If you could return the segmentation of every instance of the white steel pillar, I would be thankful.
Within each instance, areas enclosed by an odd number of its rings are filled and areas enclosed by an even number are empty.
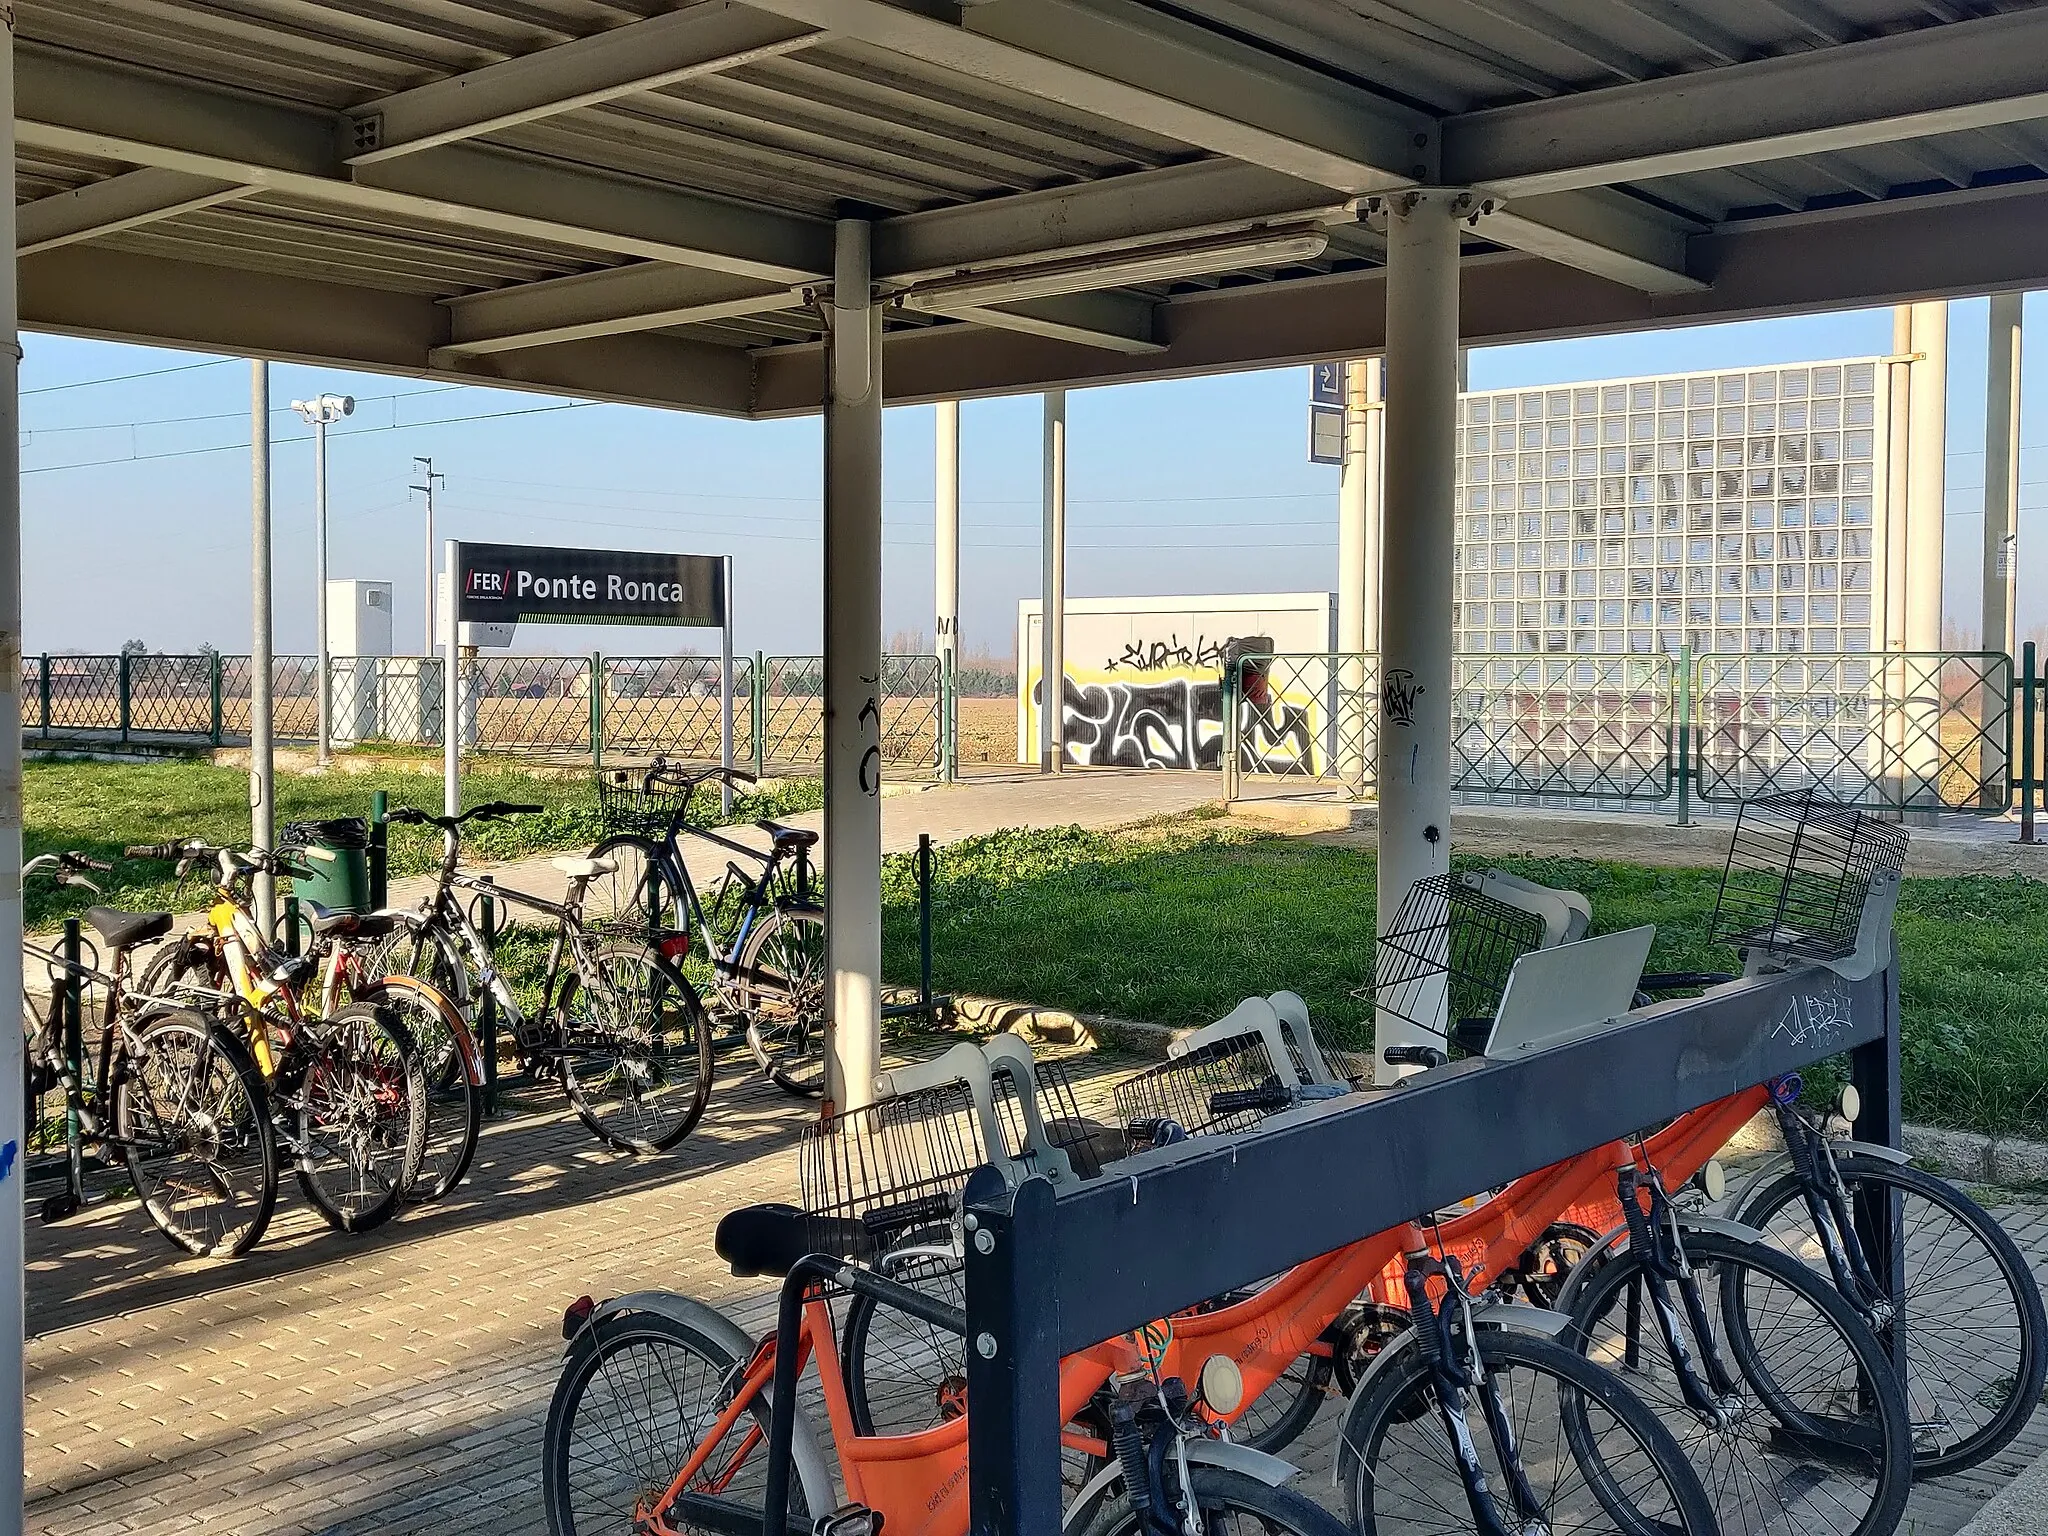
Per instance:
[[[1379,589],[1379,433],[1380,359],[1357,360],[1346,365],[1344,455],[1340,473],[1340,512],[1338,558],[1338,651],[1347,658],[1359,658],[1377,644]],[[1340,664],[1338,683],[1337,757],[1339,777],[1358,793],[1368,775],[1369,710],[1377,709],[1377,697],[1367,697],[1369,671],[1362,660],[1348,659]]]
[[[1064,631],[1066,588],[1066,391],[1050,390],[1043,397],[1043,496],[1041,654],[1041,770],[1059,773],[1064,767]]]
[[[880,1051],[881,869],[882,452],[881,309],[871,301],[871,225],[862,219],[841,219],[836,226],[834,283],[828,309],[829,332],[824,430],[824,852],[826,927],[830,992],[826,1034],[828,1099],[842,1110],[870,1103]]]
[[[1990,302],[1986,437],[1981,649],[2017,654],[2014,611],[2019,477],[2023,293],[1992,294]]]
[[[959,618],[960,406],[958,401],[941,401],[937,403],[936,446],[935,591],[935,651],[944,672],[958,669]]]
[[[22,988],[22,770],[21,683],[22,641],[18,398],[20,357],[16,276],[11,262],[0,284],[0,403],[7,420],[0,424],[0,995],[18,999]],[[4,1271],[0,1305],[0,1339],[7,1363],[0,1377],[0,1529],[21,1530],[24,1504],[23,1375],[24,1300],[23,1191],[26,1174],[25,1068],[22,1032],[12,1028],[0,1032],[0,1137],[7,1166],[0,1169],[0,1264]],[[11,165],[14,153],[13,8],[9,6],[0,51],[0,145]],[[9,250],[15,241],[15,205],[9,197],[0,228]]]
[[[1381,707],[1378,725],[1378,932],[1386,933],[1413,883],[1447,873],[1450,848],[1452,608],[1459,340],[1459,230],[1472,196],[1456,189],[1422,189],[1389,197],[1386,303],[1385,510],[1382,534],[1381,625]],[[1401,999],[1407,1021],[1380,1010],[1375,1025],[1376,1076],[1386,1082],[1402,1074],[1385,1064],[1383,1050],[1395,1044],[1444,1044],[1447,1001],[1442,979]]]
[[[1892,357],[1887,369],[1887,454],[1883,588],[1873,593],[1873,622],[1882,629],[1884,650],[1900,651],[1906,648],[1906,570],[1909,533],[1908,506],[1911,450],[1912,336],[1912,307],[1902,305],[1894,307]]]
[[[1912,352],[1909,424],[1904,640],[1906,650],[1929,652],[1941,649],[1942,623],[1948,306],[1944,300],[1911,305]]]
[[[268,363],[260,359],[252,361],[251,386],[252,564],[252,620],[250,676],[250,788],[252,847],[267,851],[275,847],[274,721],[273,686],[274,654],[271,471]],[[256,876],[255,891],[258,922],[265,934],[276,932],[275,878],[267,873]]]

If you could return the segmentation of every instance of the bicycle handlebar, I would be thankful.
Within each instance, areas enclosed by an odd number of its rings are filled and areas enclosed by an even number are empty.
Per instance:
[[[68,870],[90,870],[100,872],[112,872],[114,866],[111,862],[98,860],[76,852],[65,852],[58,855],[59,862]]]
[[[693,788],[700,784],[722,779],[738,784],[755,785],[760,781],[755,776],[740,769],[715,766],[694,770],[671,764],[658,755],[643,778],[642,789],[650,792],[658,783],[677,788]]]
[[[1385,1048],[1382,1053],[1383,1060],[1390,1066],[1413,1066],[1429,1069],[1444,1065],[1448,1059],[1446,1052],[1437,1047],[1426,1045],[1393,1045]]]
[[[1640,978],[1637,990],[1648,993],[1710,987],[1727,983],[1739,979],[1733,974],[1724,972],[1687,971],[1664,973],[1645,973]]]

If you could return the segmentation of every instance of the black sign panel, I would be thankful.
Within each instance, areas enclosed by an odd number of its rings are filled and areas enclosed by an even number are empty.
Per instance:
[[[457,545],[458,617],[463,623],[554,622],[719,627],[727,620],[722,557],[621,551],[466,543]]]

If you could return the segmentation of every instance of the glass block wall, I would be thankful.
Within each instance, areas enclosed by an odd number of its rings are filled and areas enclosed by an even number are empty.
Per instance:
[[[1668,654],[1687,644],[1697,653],[1782,653],[1881,650],[1883,464],[1879,362],[1875,358],[1466,395],[1461,399],[1456,626],[1464,653]]]

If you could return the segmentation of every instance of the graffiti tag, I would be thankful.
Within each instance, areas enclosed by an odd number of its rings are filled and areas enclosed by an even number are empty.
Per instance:
[[[1206,640],[1198,634],[1192,646],[1179,640],[1175,633],[1166,640],[1128,642],[1120,653],[1105,660],[1105,671],[1160,671],[1175,667],[1195,668],[1220,666],[1224,658],[1224,642]]]
[[[1794,1045],[1825,1050],[1845,1041],[1854,1026],[1852,1003],[1846,992],[1831,990],[1794,997],[1771,1031],[1772,1038],[1784,1040]]]
[[[870,796],[878,796],[881,782],[880,712],[876,695],[870,694],[857,715],[858,728],[864,736],[873,733],[873,738],[864,749],[859,766],[859,782],[862,794]],[[863,677],[862,681],[872,688],[879,686],[879,677]]]
[[[1416,683],[1412,671],[1404,669],[1392,669],[1387,672],[1383,688],[1384,713],[1389,720],[1398,725],[1411,727],[1414,723],[1414,710],[1421,695],[1426,692],[1426,686]]]
[[[1187,679],[1078,685],[1068,678],[1064,691],[1063,738],[1069,761],[1086,765],[1155,768],[1219,768],[1224,738],[1220,683]],[[1241,718],[1241,767],[1269,772],[1311,774],[1315,771],[1313,739],[1308,706],[1274,699],[1263,706],[1246,703]]]

